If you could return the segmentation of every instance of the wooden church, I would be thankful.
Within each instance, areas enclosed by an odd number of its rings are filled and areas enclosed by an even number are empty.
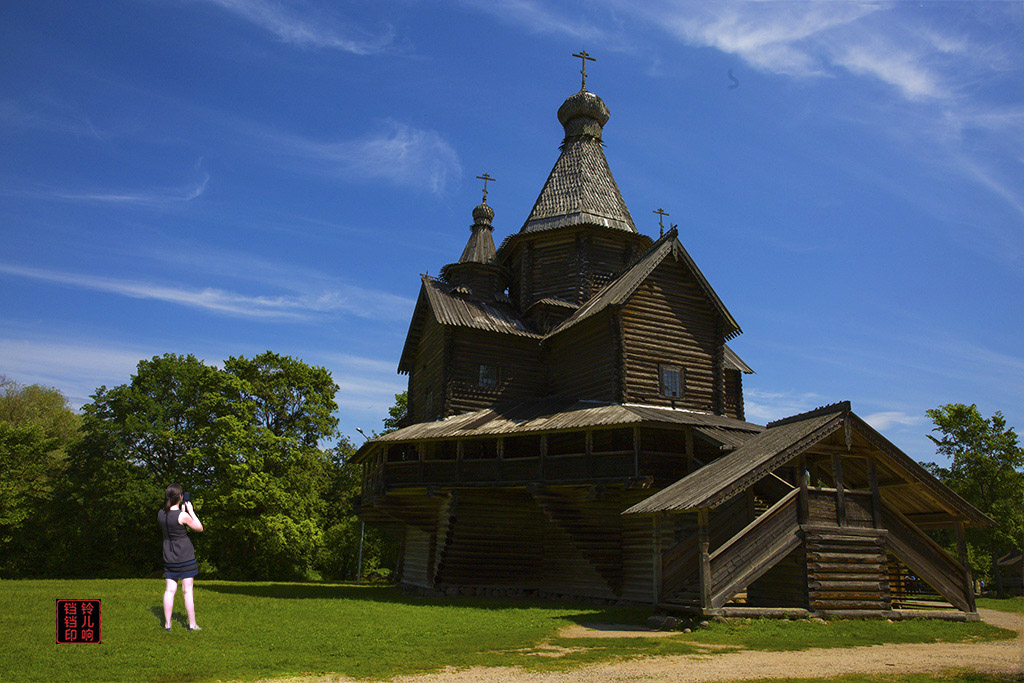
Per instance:
[[[398,370],[408,375],[408,415],[405,427],[366,442],[354,458],[364,469],[358,512],[363,521],[389,529],[402,539],[401,584],[453,594],[558,595],[645,603],[708,615],[903,615],[902,575],[919,576],[951,605],[946,617],[977,619],[963,536],[964,527],[991,522],[852,412],[849,403],[838,403],[761,426],[744,420],[742,377],[752,371],[726,344],[742,330],[671,228],[655,241],[639,233],[609,168],[601,140],[610,112],[601,98],[586,89],[585,84],[557,109],[564,136],[558,157],[525,223],[496,249],[486,187],[462,256],[422,282]],[[959,542],[954,558],[924,532],[948,527]]]

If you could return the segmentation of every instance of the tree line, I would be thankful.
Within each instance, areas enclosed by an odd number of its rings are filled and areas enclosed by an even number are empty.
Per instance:
[[[348,461],[357,449],[337,431],[335,384],[328,370],[268,351],[253,358],[231,357],[218,368],[189,356],[168,354],[141,361],[128,383],[111,388],[100,387],[77,415],[58,390],[37,385],[23,386],[0,376],[0,577],[121,577],[160,576],[162,563],[156,514],[166,485],[176,481],[190,491],[209,530],[193,538],[205,577],[258,580],[351,579],[356,576],[361,524],[353,511],[362,472]],[[925,463],[930,472],[995,521],[993,526],[968,530],[968,554],[975,579],[993,580],[998,558],[1020,547],[1024,512],[1024,449],[1000,412],[986,419],[974,405],[948,404],[929,411],[937,453],[949,459],[949,466]],[[399,541],[367,526],[363,557],[363,575],[388,576],[398,563]],[[401,393],[383,421],[384,432],[401,426],[406,414],[406,393]],[[953,538],[938,531],[937,539],[955,552]],[[324,449],[320,444],[336,438],[336,446]]]
[[[129,382],[112,388],[100,387],[77,415],[58,390],[2,379],[0,388],[0,577],[122,577],[159,576],[162,568],[160,532],[155,519],[166,485],[175,481],[190,491],[208,530],[192,536],[204,576],[249,580],[350,579],[355,577],[361,524],[353,510],[360,483],[359,468],[348,463],[356,447],[337,432],[336,386],[328,370],[268,351],[253,358],[231,357],[218,368],[193,357],[168,354],[141,361]],[[397,541],[367,527],[363,555],[363,576],[387,576],[398,561]],[[323,449],[320,444],[337,437],[336,446]]]

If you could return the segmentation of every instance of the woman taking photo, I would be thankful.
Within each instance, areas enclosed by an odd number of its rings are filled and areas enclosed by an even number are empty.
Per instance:
[[[173,605],[178,580],[181,580],[184,600],[189,623],[188,630],[193,632],[201,629],[196,623],[193,593],[193,579],[199,573],[193,546],[187,534],[187,528],[202,532],[203,526],[198,518],[190,501],[183,501],[182,487],[177,484],[170,484],[166,489],[164,506],[158,513],[158,518],[163,534],[163,557],[165,568],[166,585],[163,601],[165,620],[165,631],[170,631]]]

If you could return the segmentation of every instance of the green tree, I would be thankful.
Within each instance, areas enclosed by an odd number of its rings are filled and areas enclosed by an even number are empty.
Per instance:
[[[193,538],[201,562],[212,562],[224,577],[255,579],[291,579],[309,575],[321,537],[332,460],[317,445],[335,432],[335,385],[326,370],[268,352],[253,359],[231,357],[222,371],[191,356],[166,355],[141,362],[129,383],[109,389],[101,386],[85,409],[84,439],[74,451],[66,496],[75,512],[67,522],[77,541],[71,550],[88,575],[137,575],[159,571],[159,532],[154,519],[165,486],[175,480],[191,492],[207,530]]]
[[[14,577],[38,570],[40,557],[56,540],[54,527],[50,522],[50,513],[53,507],[55,486],[62,480],[66,466],[67,450],[77,442],[80,417],[72,411],[66,397],[56,389],[35,385],[24,386],[0,375],[0,576]]]
[[[924,464],[933,474],[973,505],[994,520],[995,525],[985,528],[971,529],[968,534],[969,553],[975,578],[991,579],[997,570],[995,562],[1000,556],[1019,545],[1024,517],[1024,452],[1013,429],[1008,427],[1002,413],[996,412],[991,419],[985,419],[975,405],[947,404],[926,412],[936,426],[931,430],[940,436],[928,435],[937,448],[937,453],[951,459],[949,468],[930,463]]]
[[[383,430],[380,434],[386,434],[401,428],[404,424],[408,414],[408,392],[404,391],[395,395],[395,402],[389,409],[389,416],[383,420]]]

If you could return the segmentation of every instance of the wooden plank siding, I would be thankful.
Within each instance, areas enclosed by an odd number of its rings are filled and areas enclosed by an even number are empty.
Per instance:
[[[715,403],[714,361],[722,356],[723,338],[715,335],[718,325],[716,312],[693,276],[680,264],[667,258],[651,274],[622,307],[621,318],[626,392],[625,401],[679,407],[698,410],[711,410]],[[675,365],[685,368],[683,396],[678,399],[660,395],[659,364]]]

